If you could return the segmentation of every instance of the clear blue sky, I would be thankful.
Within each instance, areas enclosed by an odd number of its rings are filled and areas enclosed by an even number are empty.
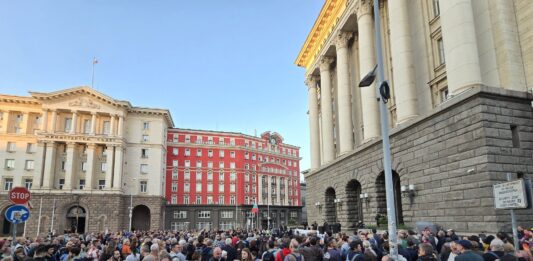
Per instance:
[[[325,0],[199,0],[189,1],[167,0],[96,0],[18,1],[1,0],[0,8],[0,93],[16,95],[28,95],[28,91],[51,91],[83,85],[90,85],[92,60],[95,55],[99,62],[96,67],[95,88],[112,97],[129,101],[136,106],[167,108],[171,111],[176,127],[243,132],[247,134],[269,130],[279,132],[287,143],[301,147],[301,171],[309,168],[309,139],[307,111],[307,90],[304,84],[304,70],[293,63]]]

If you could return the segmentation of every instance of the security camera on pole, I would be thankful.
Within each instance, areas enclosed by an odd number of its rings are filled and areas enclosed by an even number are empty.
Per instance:
[[[16,187],[9,190],[8,196],[10,201],[15,204],[11,206],[7,209],[5,213],[5,217],[7,221],[13,224],[13,233],[12,248],[14,251],[16,244],[16,229],[18,224],[26,222],[30,216],[30,212],[28,208],[23,204],[27,204],[31,197],[29,190],[23,187]]]

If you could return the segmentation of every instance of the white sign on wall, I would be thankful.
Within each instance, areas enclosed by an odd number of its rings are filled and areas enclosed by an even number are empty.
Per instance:
[[[495,209],[514,209],[527,208],[528,206],[525,187],[523,178],[516,180],[493,185],[493,189],[495,204]]]

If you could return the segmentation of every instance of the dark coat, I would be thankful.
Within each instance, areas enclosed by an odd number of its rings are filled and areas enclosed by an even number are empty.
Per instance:
[[[456,258],[455,256],[455,261],[484,261],[483,257],[482,257],[475,253],[471,251],[465,251],[459,255]]]

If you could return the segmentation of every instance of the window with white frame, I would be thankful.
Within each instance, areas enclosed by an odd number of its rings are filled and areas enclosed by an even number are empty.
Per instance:
[[[196,163],[196,167],[199,168],[203,167],[202,166],[202,161],[197,161]]]
[[[249,182],[249,174],[247,173],[245,173],[245,182]]]
[[[190,149],[189,148],[185,148],[185,156],[190,156]]]
[[[196,156],[202,156],[202,149],[197,149]]]
[[[224,157],[225,155],[225,154],[224,150],[219,150],[219,157]]]
[[[225,173],[221,172],[219,174],[219,182],[224,182],[224,174]]]
[[[201,171],[197,171],[196,174],[196,180],[197,182],[201,182],[202,180],[202,173]]]
[[[214,196],[207,196],[207,204],[214,204],[213,197]]]
[[[235,165],[236,167],[235,162],[230,162],[230,167],[231,169],[235,169]]]
[[[224,168],[224,162],[220,161],[222,162],[219,162],[219,168]]]
[[[179,134],[173,134],[173,142],[178,142],[179,140]]]
[[[13,186],[13,179],[11,178],[4,178],[4,190],[7,191],[11,190]]]
[[[231,193],[235,192],[235,184],[230,184],[230,192],[233,192]]]
[[[144,142],[148,142],[149,140],[149,136],[147,135],[142,135],[142,141]]]
[[[107,168],[107,163],[106,162],[102,162],[101,165],[101,172],[104,173],[106,172]]]
[[[188,167],[186,168],[190,167],[190,160],[185,160],[185,167]]]
[[[173,169],[172,172],[172,179],[174,180],[178,179],[178,171],[177,169]]]
[[[249,202],[249,198],[247,195],[245,198],[245,204],[251,204]]]
[[[109,135],[111,133],[110,122],[111,121],[104,121],[103,124],[102,129],[102,133],[105,135]]]
[[[211,157],[209,158],[213,157],[213,150],[208,150],[208,157]]]
[[[247,152],[245,152],[245,156],[244,154],[245,159],[249,159],[249,153]]]
[[[212,161],[208,161],[208,168],[211,169],[213,168],[213,162]]]
[[[186,135],[185,139],[185,143],[190,143],[191,137],[190,139],[190,135]]]
[[[15,159],[6,159],[5,162],[5,169],[14,169],[15,167]]]
[[[190,192],[190,184],[188,183],[184,183],[184,192],[188,192],[186,193]]]
[[[69,132],[71,130],[72,124],[72,119],[70,118],[65,118],[64,123],[64,130],[65,132]]]
[[[172,182],[171,188],[172,190],[172,192],[177,192],[178,188],[177,182]]]
[[[186,205],[190,204],[190,197],[188,196],[184,196],[184,204],[188,204]]]
[[[213,144],[213,137],[208,137],[208,144]]]
[[[185,169],[184,172],[184,180],[190,180],[190,171],[189,169]]]
[[[233,205],[236,203],[235,196],[231,196],[230,199],[230,204]]]
[[[147,181],[140,181],[140,192],[142,193],[146,193],[147,191]]]
[[[220,196],[219,195],[218,204],[222,204],[220,205],[224,204],[225,200],[224,201],[224,196]]]
[[[224,186],[226,186],[222,183],[219,183],[218,189],[219,193],[225,192],[224,191]]]
[[[27,144],[26,153],[35,153],[36,151],[36,147],[34,143],[29,143]]]
[[[142,148],[141,151],[141,158],[148,158],[148,149],[144,148]]]
[[[201,196],[196,196],[196,199],[195,204],[202,204]]]
[[[25,169],[28,170],[34,170],[34,160],[26,160],[25,165]]]
[[[252,186],[252,193],[256,193],[256,186]]]
[[[179,151],[179,149],[177,148],[173,148],[173,154],[174,156],[178,155]]]
[[[33,179],[25,179],[24,182],[25,188],[30,189],[32,188],[33,183]]]
[[[197,183],[196,186],[196,192],[201,192],[202,190],[202,184],[201,183]]]
[[[16,143],[14,142],[8,142],[7,145],[7,150],[5,151],[10,152],[15,152],[16,150]]]
[[[83,132],[84,134],[88,134],[90,133],[91,125],[91,120],[87,119],[86,118],[83,122]]]
[[[213,184],[212,183],[208,183],[207,186],[207,192],[213,192]]]
[[[65,179],[59,179],[58,182],[58,189],[62,190],[64,186],[65,182]]]
[[[219,145],[224,145],[225,141],[224,143],[224,138],[223,137],[219,137]]]
[[[234,217],[233,216],[234,212],[232,211],[221,211],[221,218],[229,219]]]
[[[202,144],[203,142],[203,137],[199,135],[198,134],[196,141],[197,144]]]
[[[144,174],[148,173],[148,164],[140,164],[140,171],[143,175]]]
[[[79,182],[79,189],[81,190],[85,189],[85,185],[86,185],[85,179],[80,179]]]
[[[236,154],[235,151],[230,151],[230,158],[235,158]]]
[[[99,190],[103,190],[105,187],[105,180],[98,180],[98,188]]]
[[[210,218],[210,216],[211,212],[209,211],[199,211],[198,214],[198,218]]]
[[[172,166],[174,167],[178,167],[178,160],[172,160]]]
[[[174,211],[173,214],[173,218],[176,219],[186,219],[187,217],[187,211]]]
[[[177,204],[177,196],[176,195],[172,195],[171,198],[171,204]]]
[[[149,130],[149,122],[143,122],[143,130]]]
[[[231,146],[235,146],[235,139],[233,138],[230,139],[230,144]]]
[[[233,172],[231,173],[230,174],[230,181],[235,181],[236,179],[236,174],[237,173]]]

